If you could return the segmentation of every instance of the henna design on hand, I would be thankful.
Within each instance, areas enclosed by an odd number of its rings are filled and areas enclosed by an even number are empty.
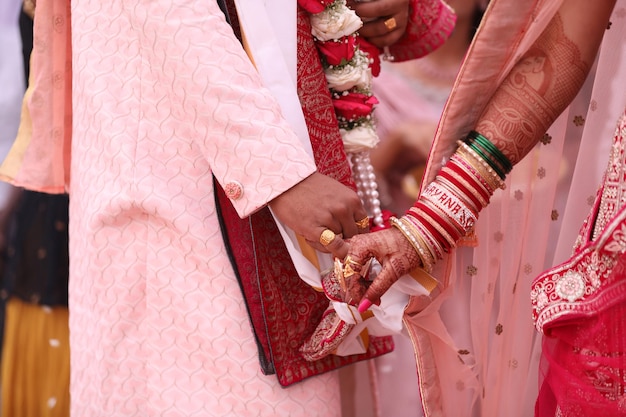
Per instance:
[[[353,259],[358,260],[362,263],[373,257],[374,257],[382,264],[382,270],[370,285],[365,295],[366,298],[372,301],[376,301],[402,276],[421,266],[421,261],[416,251],[410,243],[401,232],[394,228],[392,228],[364,235],[360,235],[353,237],[350,241],[351,248],[350,255]]]

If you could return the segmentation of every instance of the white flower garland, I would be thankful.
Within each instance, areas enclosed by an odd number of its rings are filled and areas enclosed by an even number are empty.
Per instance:
[[[337,112],[344,148],[349,158],[358,193],[375,226],[382,226],[383,219],[376,179],[369,157],[369,151],[377,145],[379,140],[371,113],[373,109],[373,103],[378,102],[373,98],[371,87],[373,77],[370,66],[373,60],[355,44],[353,56],[349,59],[343,59],[339,65],[331,65],[323,59],[322,63],[331,94],[334,100],[344,98],[351,94],[363,99],[371,98],[367,102],[369,109],[367,114],[362,114],[364,108],[355,116],[348,118]],[[312,33],[317,42],[346,42],[346,38],[358,36],[357,31],[362,27],[363,23],[356,13],[347,7],[345,0],[336,0],[332,2],[317,0],[326,7],[323,11],[311,14]]]

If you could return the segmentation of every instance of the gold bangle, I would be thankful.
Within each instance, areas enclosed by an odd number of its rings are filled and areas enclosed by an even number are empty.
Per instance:
[[[409,210],[409,212],[401,218],[406,225],[415,231],[415,235],[419,241],[420,245],[427,249],[428,256],[427,254],[426,256],[431,263],[433,263],[439,258],[437,254],[443,252],[437,252],[434,246],[432,246],[428,243],[429,239],[426,237],[423,226],[421,225],[418,217],[415,216],[420,215],[414,211]]]
[[[400,223],[401,222],[411,231],[417,242],[420,249],[418,252],[422,261],[424,268],[428,268],[429,270],[436,261],[436,259],[432,249],[428,247],[419,230],[416,226],[411,219],[414,216],[404,216],[399,219]]]
[[[464,144],[462,144],[463,148],[458,148],[457,153],[465,162],[472,166],[477,173],[486,181],[492,190],[492,194],[499,188],[503,188],[504,183],[496,173],[471,149]]]
[[[423,268],[428,271],[432,271],[432,267],[435,263],[437,259],[433,253],[435,252],[430,248],[423,237],[420,231],[413,223],[408,216],[404,216],[399,219],[406,227],[412,231],[415,237],[420,249],[419,254],[422,260],[423,264]]]
[[[482,176],[473,165],[464,158],[462,156],[460,152],[456,152],[451,158],[452,163],[459,167],[471,177],[473,178],[483,192],[489,197],[492,195],[495,190],[491,188],[490,184]]]
[[[426,247],[429,248],[435,260],[436,259],[442,259],[443,257],[444,251],[441,243],[436,240],[432,234],[420,221],[418,217],[412,216],[415,220],[415,222],[412,222],[416,229],[418,230],[419,234],[418,234],[426,244]]]
[[[497,188],[502,188],[504,185],[504,180],[493,170],[489,164],[468,145],[465,142],[459,141],[456,142],[460,145],[458,149],[465,151],[467,156],[473,159],[478,165],[478,167],[481,167],[488,172],[488,179],[492,179],[495,184],[497,184]],[[476,163],[471,165],[476,166]]]
[[[422,261],[424,269],[428,271],[432,268],[432,265],[428,265],[424,264],[423,250],[420,246],[416,238],[405,225],[400,220],[395,217],[391,217],[390,220],[391,224],[399,230],[405,237],[410,243],[415,250],[418,256]]]

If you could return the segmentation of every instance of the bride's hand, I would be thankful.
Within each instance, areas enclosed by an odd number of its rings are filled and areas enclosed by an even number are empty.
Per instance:
[[[406,237],[396,228],[392,228],[384,230],[355,236],[349,240],[350,246],[348,256],[354,261],[362,265],[374,256],[381,264],[382,269],[367,290],[359,305],[359,311],[363,312],[369,308],[372,303],[377,303],[382,295],[402,276],[421,266],[421,261],[417,253]]]

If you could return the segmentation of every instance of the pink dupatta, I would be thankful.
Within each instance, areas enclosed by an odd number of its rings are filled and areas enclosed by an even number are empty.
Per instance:
[[[405,322],[415,348],[424,413],[428,417],[441,416],[452,417],[476,415],[526,416],[531,414],[536,393],[537,341],[530,317],[529,289],[533,275],[544,269],[547,255],[548,233],[560,170],[552,167],[559,167],[563,148],[563,137],[541,151],[533,153],[517,166],[507,180],[507,189],[496,193],[490,206],[482,213],[476,228],[479,245],[475,248],[461,247],[438,265],[432,275],[440,280],[440,288],[429,297],[413,297],[406,310]],[[423,184],[430,183],[444,162],[456,149],[456,141],[471,130],[490,97],[518,59],[542,32],[560,6],[560,1],[527,0],[523,1],[493,0],[490,5],[462,67],[441,119],[431,151]]]

